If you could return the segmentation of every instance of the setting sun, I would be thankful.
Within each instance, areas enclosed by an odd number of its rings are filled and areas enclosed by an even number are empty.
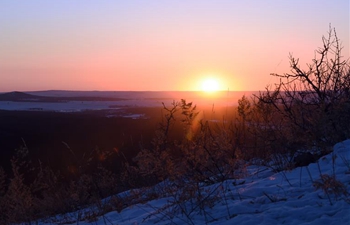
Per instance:
[[[212,78],[207,78],[209,79],[205,79],[202,83],[202,87],[201,85],[202,91],[209,92],[214,92],[219,90],[219,84],[217,80]]]

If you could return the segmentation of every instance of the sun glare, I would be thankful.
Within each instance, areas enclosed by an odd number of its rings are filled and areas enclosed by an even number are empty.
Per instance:
[[[212,78],[207,78],[209,79],[205,79],[202,83],[202,91],[209,92],[215,92],[219,90],[219,84],[217,80]]]

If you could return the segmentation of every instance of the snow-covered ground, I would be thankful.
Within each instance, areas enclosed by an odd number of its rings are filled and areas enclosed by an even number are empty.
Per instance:
[[[316,190],[313,184],[320,181],[320,174],[333,176],[346,187],[347,192],[350,192],[350,139],[335,145],[333,153],[320,158],[318,162],[305,167],[294,169],[290,171],[274,172],[268,168],[251,165],[247,170],[248,174],[245,178],[237,180],[230,180],[202,188],[207,191],[214,190],[211,196],[215,196],[216,200],[212,206],[207,208],[203,211],[197,209],[187,215],[175,212],[174,206],[166,207],[173,200],[171,196],[160,198],[140,204],[135,204],[128,207],[119,212],[113,211],[99,217],[93,222],[82,221],[78,224],[116,224],[120,225],[139,224],[238,224],[282,224],[335,225],[350,224],[350,196],[346,194],[335,195],[331,193],[327,196],[323,189]],[[65,217],[71,221],[78,216],[78,212]],[[131,192],[125,192],[120,195],[125,196]],[[332,183],[328,186],[332,188]],[[56,218],[64,218],[60,216]]]

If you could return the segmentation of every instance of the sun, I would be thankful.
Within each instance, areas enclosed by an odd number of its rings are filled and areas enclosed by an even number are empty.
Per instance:
[[[202,83],[201,87],[202,91],[207,92],[215,92],[219,90],[219,84],[218,80],[217,80],[213,78],[209,78],[205,79]]]

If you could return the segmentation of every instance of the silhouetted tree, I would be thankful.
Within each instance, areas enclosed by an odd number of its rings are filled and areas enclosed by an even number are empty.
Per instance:
[[[279,114],[286,128],[290,129],[290,134],[294,134],[292,138],[310,146],[330,146],[337,142],[350,137],[350,67],[348,59],[343,59],[342,54],[342,46],[334,28],[329,27],[328,35],[322,37],[322,46],[315,51],[315,57],[310,64],[307,64],[304,70],[299,64],[299,59],[289,55],[291,72],[283,74],[270,74],[280,78],[280,82],[273,88],[266,88],[266,92],[262,92],[257,97],[260,104],[264,104],[272,106]]]

